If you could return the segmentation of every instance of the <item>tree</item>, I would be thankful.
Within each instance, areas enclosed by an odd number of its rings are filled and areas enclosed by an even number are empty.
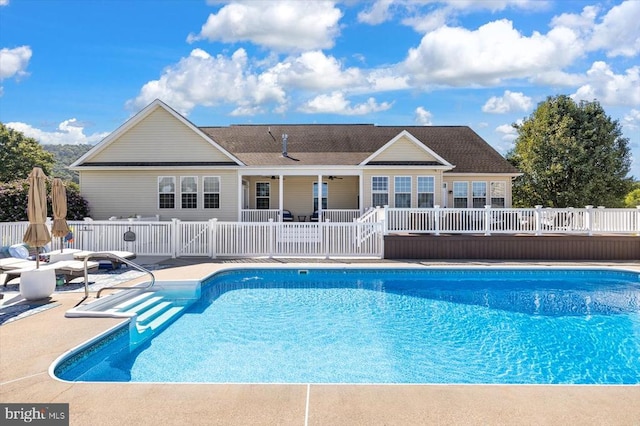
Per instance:
[[[54,163],[54,156],[50,153],[46,152],[40,144],[35,139],[26,137],[22,133],[9,128],[0,122],[0,163],[2,166],[0,169],[0,182],[7,182],[22,178],[26,178],[34,167],[41,167],[47,176],[52,170]]]
[[[541,205],[552,207],[581,207],[587,205],[614,207],[622,206],[624,197],[631,188],[632,180],[626,175],[630,172],[631,157],[628,139],[623,137],[619,123],[607,116],[598,101],[577,103],[565,95],[548,98],[537,106],[536,110],[521,124],[514,125],[518,132],[514,149],[507,154],[507,159],[524,174],[514,181],[513,191],[514,205],[525,206]]]

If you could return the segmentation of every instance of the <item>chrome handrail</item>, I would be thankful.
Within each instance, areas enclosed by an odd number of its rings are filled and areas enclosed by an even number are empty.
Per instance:
[[[89,297],[88,282],[88,262],[90,258],[100,257],[103,258],[113,259],[120,263],[124,263],[142,272],[150,275],[151,279],[148,285],[143,287],[137,286],[132,287],[130,286],[110,286],[101,288],[97,293],[96,298],[99,298],[102,291],[109,289],[147,289],[152,287],[155,283],[155,276],[151,271],[135,263],[109,252],[97,252],[88,254],[84,259],[84,274],[85,296],[84,300]]]

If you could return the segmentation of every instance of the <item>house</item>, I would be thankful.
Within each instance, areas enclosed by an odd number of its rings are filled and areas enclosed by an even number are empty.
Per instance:
[[[162,221],[177,218],[183,220],[262,221],[283,218],[281,212],[287,209],[296,220],[314,220],[351,221],[372,207],[385,205],[410,208],[439,206],[460,208],[492,206],[511,207],[512,180],[519,172],[485,141],[467,126],[380,126],[369,124],[345,125],[235,125],[220,127],[198,127],[160,100],[155,100],[70,166],[79,173],[81,194],[89,203],[93,219],[97,220],[135,215],[159,216]]]

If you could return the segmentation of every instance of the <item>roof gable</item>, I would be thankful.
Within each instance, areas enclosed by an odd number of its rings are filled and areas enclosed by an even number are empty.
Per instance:
[[[361,165],[374,164],[379,165],[387,163],[396,165],[400,165],[404,162],[409,163],[438,165],[450,168],[455,167],[423,143],[416,139],[412,134],[405,130],[403,130],[362,162]]]
[[[240,160],[212,140],[198,128],[161,101],[157,99],[129,120],[74,163],[71,167],[83,166],[128,165],[138,164],[142,166],[153,163],[183,163],[187,164],[197,162],[243,164]]]

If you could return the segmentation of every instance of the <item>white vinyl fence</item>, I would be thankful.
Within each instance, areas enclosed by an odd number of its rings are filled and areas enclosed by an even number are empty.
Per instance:
[[[215,219],[199,222],[140,220],[68,221],[73,233],[73,241],[65,243],[65,247],[96,251],[112,250],[129,251],[142,255],[233,257],[269,256],[314,257],[371,257],[382,258],[384,254],[384,235],[392,233],[458,234],[526,234],[541,235],[565,233],[591,235],[616,234],[640,235],[640,209],[571,208],[567,209],[535,208],[479,208],[466,209],[436,208],[408,209],[387,207],[370,209],[357,219],[353,219],[353,212],[344,211],[343,215],[353,221],[281,222],[273,219],[256,222],[222,222]],[[28,226],[27,222],[9,223],[4,221],[0,226],[1,235],[0,248],[20,243]],[[51,244],[52,250],[60,247],[56,238]],[[125,233],[135,238],[124,238]]]

